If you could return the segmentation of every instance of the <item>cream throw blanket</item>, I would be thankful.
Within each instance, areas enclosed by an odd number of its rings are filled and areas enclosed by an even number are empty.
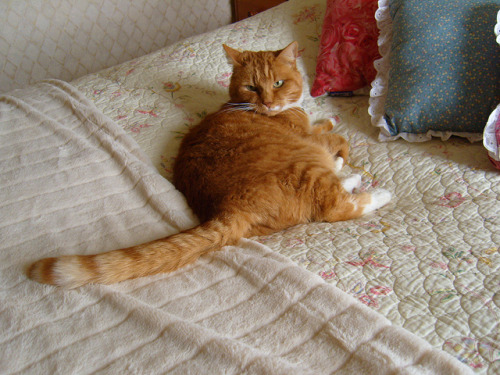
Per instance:
[[[285,258],[250,240],[203,258],[195,264],[170,275],[159,275],[108,286],[91,285],[74,290],[65,290],[32,282],[25,277],[25,266],[40,257],[77,253],[93,253],[136,244],[171,234],[195,225],[196,220],[179,192],[156,172],[133,140],[67,83],[49,81],[28,89],[16,91],[0,99],[0,302],[0,373],[65,374],[81,373],[144,374],[168,373],[187,374],[306,374],[310,373],[375,374],[468,374],[468,369],[456,360],[402,329],[391,325],[385,318]]]

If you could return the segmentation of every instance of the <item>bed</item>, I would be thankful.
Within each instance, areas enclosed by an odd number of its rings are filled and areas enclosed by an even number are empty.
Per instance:
[[[346,97],[309,96],[315,75],[326,4],[319,0],[293,0],[243,21],[193,37],[139,58],[67,83],[51,80],[3,95],[0,104],[1,221],[0,312],[0,373],[145,373],[253,373],[257,374],[306,373],[384,374],[389,373],[495,374],[500,372],[499,308],[500,268],[500,173],[491,162],[482,143],[455,136],[410,143],[407,139],[380,140],[380,119],[373,115],[380,102],[376,97],[381,81],[373,85],[372,94]],[[368,216],[347,222],[303,224],[272,235],[243,240],[238,246],[224,248],[173,274],[152,276],[108,286],[92,285],[70,290],[38,284],[26,278],[26,266],[39,258],[63,254],[94,253],[142,243],[197,225],[197,220],[171,183],[172,167],[180,141],[189,128],[226,101],[231,69],[221,45],[250,50],[280,49],[295,39],[300,43],[299,67],[305,78],[304,107],[312,120],[333,119],[335,131],[349,140],[352,154],[342,173],[362,175],[361,191],[383,186],[394,194],[390,204]],[[379,27],[385,18],[378,13]],[[383,75],[379,64],[377,80]]]

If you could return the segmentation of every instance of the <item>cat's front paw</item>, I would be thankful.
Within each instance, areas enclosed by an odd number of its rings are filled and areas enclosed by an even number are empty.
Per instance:
[[[344,164],[344,158],[340,157],[336,157],[334,161],[334,165],[333,169],[336,174],[338,174],[341,170]]]

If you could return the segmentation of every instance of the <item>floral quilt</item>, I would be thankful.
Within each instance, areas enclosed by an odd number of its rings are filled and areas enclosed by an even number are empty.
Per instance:
[[[72,83],[95,103],[97,107],[131,134],[164,177],[171,179],[172,166],[181,139],[188,129],[227,100],[227,91],[231,70],[221,45],[225,43],[235,48],[256,50],[279,49],[296,39],[300,46],[299,67],[305,78],[305,99],[303,105],[313,121],[330,117],[335,124],[335,130],[351,142],[351,156],[344,173],[360,173],[363,178],[362,191],[381,186],[393,192],[394,197],[391,203],[372,215],[356,220],[332,224],[320,223],[301,225],[258,240],[378,311],[394,323],[405,328],[455,356],[482,375],[500,373],[500,174],[493,168],[481,144],[453,138],[446,142],[435,140],[424,143],[410,144],[402,140],[386,143],[377,141],[377,129],[370,126],[367,96],[356,96],[348,98],[312,97],[307,94],[313,81],[325,5],[321,0],[292,0],[261,14],[206,34],[195,36],[146,56],[76,80]]]

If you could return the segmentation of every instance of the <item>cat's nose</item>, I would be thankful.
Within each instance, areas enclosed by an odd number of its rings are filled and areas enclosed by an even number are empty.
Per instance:
[[[265,106],[269,109],[271,109],[272,103],[273,102],[265,102],[263,103],[264,105]]]

